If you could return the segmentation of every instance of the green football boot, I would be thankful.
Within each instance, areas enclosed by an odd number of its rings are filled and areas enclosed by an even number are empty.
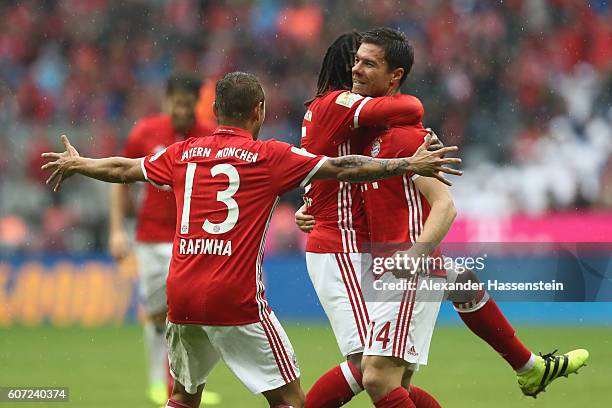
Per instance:
[[[577,349],[561,355],[555,355],[557,350],[547,354],[536,356],[536,361],[534,367],[527,371],[521,374],[517,374],[519,386],[524,395],[535,397],[541,392],[545,391],[546,387],[556,379],[562,376],[566,377],[570,374],[577,373],[580,368],[586,365],[589,355],[588,351],[584,349]]]

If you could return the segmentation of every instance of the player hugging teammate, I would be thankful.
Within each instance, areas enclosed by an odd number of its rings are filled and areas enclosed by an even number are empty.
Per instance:
[[[517,373],[519,385],[524,394],[535,396],[557,377],[579,370],[588,358],[587,350],[575,350],[561,356],[536,356],[523,345],[493,299],[484,291],[469,293],[430,292],[425,300],[422,293],[408,289],[398,293],[387,293],[387,298],[374,298],[371,294],[371,255],[368,248],[389,254],[402,249],[412,258],[441,257],[438,246],[452,224],[456,213],[445,178],[420,178],[415,175],[404,175],[358,186],[331,181],[314,181],[305,192],[305,205],[296,214],[296,223],[308,233],[306,256],[308,271],[320,301],[329,319],[340,349],[347,360],[321,376],[308,393],[306,407],[340,407],[365,388],[376,407],[438,407],[438,403],[424,391],[409,384],[415,367],[426,364],[429,346],[441,299],[451,300],[464,323],[499,353]],[[361,34],[349,33],[341,35],[328,49],[322,64],[315,98],[309,102],[302,126],[302,146],[311,152],[341,157],[346,154],[363,154],[379,158],[401,157],[415,152],[429,132],[422,125],[424,110],[418,98],[398,93],[413,65],[414,57],[412,48],[402,33],[388,28],[377,28]],[[463,273],[437,268],[422,276],[418,273],[406,275],[416,282],[423,279],[453,282],[478,282],[472,271]]]

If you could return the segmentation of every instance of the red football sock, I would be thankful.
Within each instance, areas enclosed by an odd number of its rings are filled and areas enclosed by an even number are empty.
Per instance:
[[[524,366],[530,359],[532,353],[523,344],[516,336],[514,330],[501,311],[494,300],[486,295],[489,300],[483,299],[484,305],[480,302],[472,308],[466,308],[464,304],[455,304],[456,309],[459,311],[459,316],[463,321],[473,332],[484,340],[494,349],[516,370]]]
[[[352,399],[353,396],[363,390],[361,373],[350,361],[346,361],[341,364],[333,368],[321,376],[313,385],[306,395],[306,400],[304,408],[334,408],[342,406]]]
[[[192,408],[188,405],[180,402],[174,401],[176,400],[169,399],[167,403],[166,408]]]
[[[441,408],[441,406],[434,397],[422,389],[414,385],[410,385],[410,389],[409,392],[410,398],[413,402],[416,408]]]
[[[384,397],[378,401],[374,402],[374,406],[377,408],[417,408],[412,401],[408,392],[405,388],[401,387],[396,388]]]

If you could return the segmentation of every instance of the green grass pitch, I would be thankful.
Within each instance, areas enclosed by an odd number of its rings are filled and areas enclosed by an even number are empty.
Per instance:
[[[522,396],[516,384],[515,376],[506,363],[464,327],[441,327],[435,332],[428,365],[415,375],[413,382],[434,394],[444,407],[460,408],[489,407],[501,408],[530,407],[546,408],[581,407],[595,408],[612,406],[612,328],[596,327],[520,328],[517,333],[532,350],[547,352],[555,348],[562,351],[585,346],[591,353],[591,362],[579,375],[559,379],[536,400]],[[113,328],[88,329],[76,328],[27,328],[17,327],[0,329],[0,386],[70,386],[70,402],[49,404],[31,403],[0,403],[0,408],[14,406],[23,408],[48,406],[57,407],[151,407],[144,398],[145,382],[144,357],[140,328],[135,326]],[[326,325],[285,324],[301,365],[303,387],[307,390],[318,376],[341,360],[331,331]],[[223,395],[222,407],[268,407],[263,397],[251,395],[232,375],[221,362],[209,380],[209,387]],[[352,407],[370,407],[369,398],[363,393],[346,406]]]

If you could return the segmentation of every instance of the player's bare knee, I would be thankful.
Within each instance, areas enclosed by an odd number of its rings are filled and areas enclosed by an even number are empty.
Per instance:
[[[387,371],[388,365],[384,358],[385,357],[369,356],[362,359],[362,370],[363,376],[362,380],[364,389],[372,396],[381,394],[388,380],[387,378],[388,370]]]
[[[363,380],[363,387],[374,401],[383,397],[396,388],[401,386],[403,375],[408,364],[402,359],[382,356],[364,356],[362,360]]]
[[[455,282],[464,285],[469,285],[475,289],[458,289],[452,290],[447,293],[447,298],[454,303],[464,303],[476,301],[482,296],[482,290],[477,289],[477,286],[480,282],[477,274],[472,269],[465,269],[460,273],[458,273]]]
[[[385,381],[384,377],[381,373],[376,370],[366,368],[364,371],[362,381],[364,389],[371,395],[376,395],[381,394],[382,390]]]

